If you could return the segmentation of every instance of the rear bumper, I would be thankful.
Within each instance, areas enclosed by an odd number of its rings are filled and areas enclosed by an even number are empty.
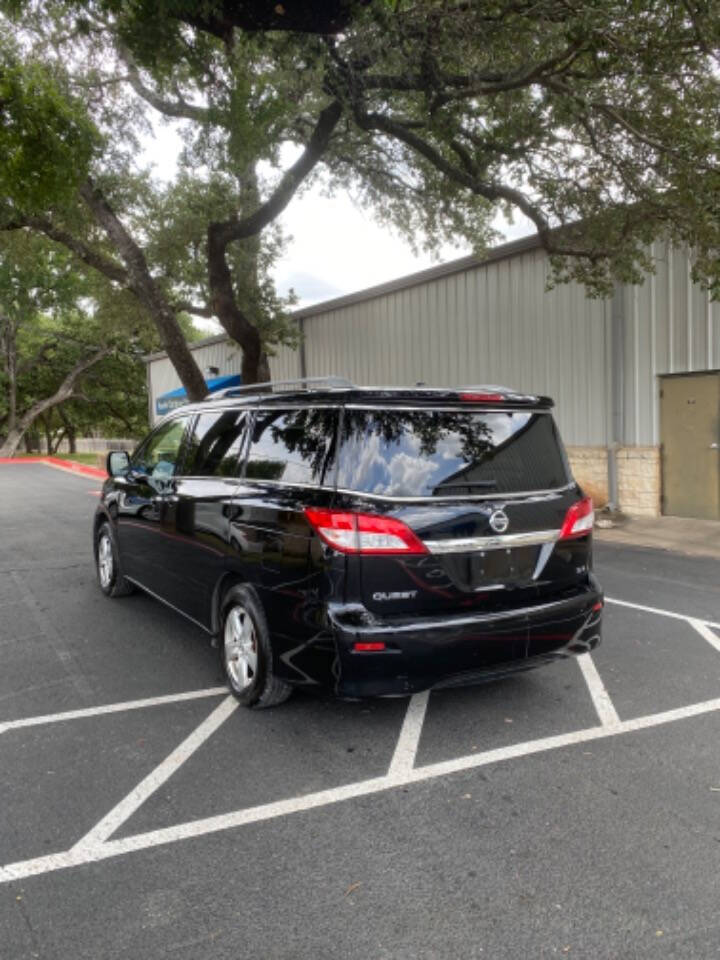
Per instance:
[[[338,657],[336,692],[341,697],[361,697],[402,695],[427,689],[476,683],[592,650],[600,640],[602,611],[596,606],[603,601],[602,591],[594,579],[587,586],[579,588],[572,596],[522,609],[484,615],[456,616],[408,621],[383,621],[358,608],[335,608],[329,611]],[[380,652],[357,652],[352,648],[357,643],[385,643],[386,649]]]

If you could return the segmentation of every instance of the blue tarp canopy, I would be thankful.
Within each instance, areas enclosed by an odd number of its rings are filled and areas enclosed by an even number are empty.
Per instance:
[[[188,402],[185,387],[180,387],[156,398],[156,414],[163,415],[174,409],[183,405]],[[209,392],[213,392],[228,387],[237,386],[242,384],[242,378],[240,374],[233,374],[212,378],[205,381]]]

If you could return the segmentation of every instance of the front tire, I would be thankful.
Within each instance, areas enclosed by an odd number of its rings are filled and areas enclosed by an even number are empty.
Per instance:
[[[106,596],[114,598],[131,594],[134,590],[133,586],[122,574],[117,551],[109,524],[104,521],[97,530],[95,549],[96,571],[99,587]]]
[[[292,691],[291,686],[276,677],[273,672],[272,649],[266,619],[262,608],[253,591],[246,587],[236,586],[228,592],[223,605],[223,627],[219,650],[221,667],[232,692],[241,704],[249,708],[268,708],[279,704],[287,699]]]

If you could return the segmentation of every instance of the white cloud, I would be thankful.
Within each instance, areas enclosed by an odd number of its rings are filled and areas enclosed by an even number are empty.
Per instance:
[[[390,477],[390,482],[383,492],[387,495],[407,495],[411,493],[415,496],[417,491],[424,490],[430,477],[437,469],[437,464],[431,460],[408,455],[402,451],[393,456],[388,465],[388,470]]]

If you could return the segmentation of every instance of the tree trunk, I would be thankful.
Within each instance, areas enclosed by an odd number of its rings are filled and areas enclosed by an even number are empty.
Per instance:
[[[271,374],[269,362],[267,354],[263,350],[258,365],[258,378],[257,382],[269,382],[271,379]]]
[[[243,207],[253,207],[252,212],[240,219],[212,222],[208,225],[208,279],[212,309],[228,334],[243,349],[242,374],[244,383],[252,384],[269,378],[269,366],[265,357],[260,333],[237,301],[226,256],[228,243],[239,241],[259,243],[261,231],[277,218],[287,206],[304,180],[308,176],[325,153],[333,133],[342,116],[343,107],[339,100],[334,100],[321,111],[303,153],[285,172],[270,197],[260,204],[256,172],[251,166],[241,176]]]
[[[49,418],[46,412],[39,415],[43,430],[45,441],[45,453],[50,456],[52,445],[52,435]]]
[[[7,434],[0,448],[0,457],[14,457],[25,433],[38,418],[45,413],[72,396],[76,381],[84,372],[107,356],[110,352],[110,348],[104,346],[88,357],[79,361],[69,372],[53,395],[35,403],[19,417],[15,428]]]
[[[61,444],[65,438],[66,434],[66,429],[63,427],[62,429],[56,437],[53,444],[52,454],[54,455],[58,453]]]
[[[0,348],[2,352],[4,370],[8,381],[7,392],[7,413],[4,428],[9,434],[15,430],[17,417],[17,349],[16,344],[17,324],[6,316],[0,316]]]
[[[207,387],[203,376],[188,346],[173,309],[150,273],[144,253],[126,229],[100,191],[89,181],[80,188],[81,196],[116,248],[127,268],[130,289],[146,307],[156,325],[164,347],[191,401],[203,400],[207,393]]]
[[[69,448],[69,452],[73,454],[77,452],[76,447],[76,439],[77,433],[75,425],[71,421],[62,405],[59,405],[57,409],[58,414],[63,423],[64,429],[64,433],[68,440]]]
[[[215,229],[216,224],[211,224],[208,233],[208,276],[211,295],[211,305],[221,324],[232,340],[238,343],[242,350],[242,359],[241,372],[244,385],[263,381],[265,371],[261,371],[261,365],[264,355],[259,331],[250,321],[237,303],[230,270],[226,258],[226,245]]]

